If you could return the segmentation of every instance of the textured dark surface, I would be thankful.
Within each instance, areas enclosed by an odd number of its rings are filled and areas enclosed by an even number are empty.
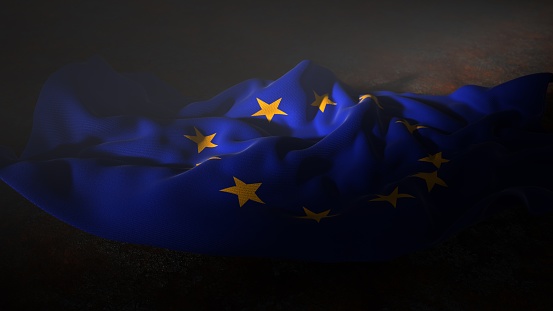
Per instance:
[[[18,153],[23,149],[32,124],[32,112],[42,85],[48,76],[65,64],[100,55],[118,71],[152,73],[191,98],[204,99],[248,78],[276,79],[303,59],[310,59],[333,70],[341,80],[360,91],[387,90],[445,95],[463,84],[494,85],[525,74],[553,70],[553,3],[545,1],[461,1],[447,5],[439,1],[344,1],[330,6],[319,1],[308,1],[298,4],[279,2],[270,5],[253,1],[189,4],[176,1],[90,2],[60,1],[11,2],[2,5],[0,20],[2,82],[0,86],[0,145],[7,145]],[[109,241],[84,233],[49,216],[1,182],[0,187],[0,292],[0,309],[113,310],[430,310],[550,310],[553,306],[553,215],[531,216],[522,206],[515,206],[470,228],[441,245],[387,262],[327,264],[250,258],[214,257]]]

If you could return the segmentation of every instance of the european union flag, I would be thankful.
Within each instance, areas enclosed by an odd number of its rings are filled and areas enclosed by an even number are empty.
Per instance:
[[[540,129],[540,119],[544,111],[546,90],[553,73],[540,73],[519,78],[494,87],[464,86],[446,97],[384,91],[356,94],[327,70],[305,60],[276,81],[252,79],[239,84],[206,101],[190,102],[162,82],[148,75],[118,74],[99,58],[84,63],[69,65],[52,75],[44,85],[36,107],[31,137],[21,157],[15,157],[5,150],[0,157],[0,178],[36,205],[65,222],[90,233],[109,239],[207,254],[285,258],[321,261],[358,261],[385,260],[434,245],[503,208],[493,203],[501,199],[516,199],[526,205],[533,215],[553,211],[553,134]]]

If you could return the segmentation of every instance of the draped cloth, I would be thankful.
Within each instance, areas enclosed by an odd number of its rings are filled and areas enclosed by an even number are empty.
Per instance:
[[[553,135],[540,128],[547,87],[553,78],[552,73],[539,73],[521,77],[491,88],[467,85],[446,96],[376,91],[358,94],[338,80],[330,71],[306,60],[275,81],[252,79],[233,86],[207,101],[191,101],[150,74],[119,74],[98,57],[86,62],[68,65],[52,75],[42,88],[35,111],[31,136],[20,158],[5,148],[0,150],[0,178],[37,206],[66,223],[102,238],[212,255],[265,257],[334,262],[386,260],[440,243],[455,234],[505,208],[505,200],[521,202],[534,216],[553,211]]]

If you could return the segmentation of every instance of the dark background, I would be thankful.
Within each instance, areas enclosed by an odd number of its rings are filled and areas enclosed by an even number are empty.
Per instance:
[[[100,55],[119,72],[151,72],[190,98],[206,99],[239,82],[251,78],[276,79],[304,59],[310,59],[334,71],[341,80],[359,91],[389,90],[444,95],[465,84],[491,86],[525,74],[553,70],[553,2],[532,0],[518,1],[336,1],[271,2],[243,1],[186,3],[177,1],[4,1],[0,8],[0,143],[20,153],[31,130],[33,108],[45,79],[63,65]],[[451,238],[446,243],[387,262],[327,264],[265,259],[206,256],[105,240],[78,230],[50,216],[20,196],[6,184],[0,182],[0,296],[0,310],[22,309],[89,310],[502,310],[550,310],[553,306],[553,215],[531,216],[524,207],[515,205]]]

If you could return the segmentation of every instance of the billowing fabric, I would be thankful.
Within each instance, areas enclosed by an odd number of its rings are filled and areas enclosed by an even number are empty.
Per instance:
[[[15,157],[5,150],[0,153],[0,178],[39,207],[63,221],[85,231],[108,239],[213,255],[267,257],[322,261],[362,261],[385,260],[434,245],[505,207],[498,200],[519,200],[532,214],[539,215],[553,210],[553,134],[541,130],[539,125],[545,106],[546,89],[553,77],[552,73],[540,73],[518,78],[495,87],[463,86],[447,97],[378,91],[356,95],[330,72],[308,61],[302,62],[276,81],[247,80],[206,101],[190,102],[175,90],[149,75],[115,73],[102,59],[94,58],[87,62],[66,66],[49,78],[42,89],[36,108],[31,136],[21,157]]]

